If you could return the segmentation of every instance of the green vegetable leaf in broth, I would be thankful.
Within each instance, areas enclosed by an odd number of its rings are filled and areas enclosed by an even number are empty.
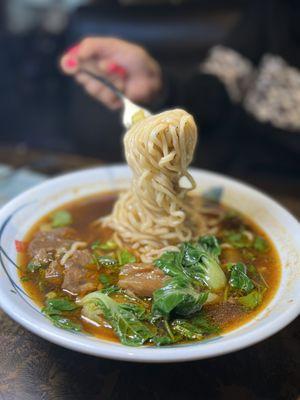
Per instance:
[[[182,267],[182,254],[180,251],[176,252],[172,251],[173,252],[167,251],[162,254],[156,261],[155,259],[155,265],[159,268],[167,275],[174,277],[185,275],[188,277],[188,274],[186,274]]]
[[[263,294],[261,291],[257,290],[253,290],[253,291],[248,294],[248,295],[238,298],[238,302],[244,307],[248,310],[252,310],[259,306],[261,303],[263,298]]]
[[[60,298],[54,298],[46,300],[46,305],[56,309],[60,311],[70,311],[74,310],[79,307],[72,301],[68,299]]]
[[[70,320],[70,319],[60,315],[49,315],[48,317],[56,327],[70,331],[77,332],[81,331],[81,326],[78,324]]]
[[[268,245],[265,239],[259,236],[256,236],[253,243],[253,248],[258,251],[260,252],[264,252],[268,249]]]
[[[216,325],[209,321],[209,319],[201,314],[191,318],[185,319],[177,319],[173,321],[171,325],[174,332],[178,333],[184,338],[190,340],[199,340],[203,339],[206,335],[216,334],[220,333],[220,328]]]
[[[151,342],[155,343],[155,345],[160,346],[164,346],[173,344],[180,340],[180,339],[178,340],[174,339],[169,336],[163,336],[155,335],[151,340]]]
[[[131,253],[127,250],[123,250],[118,252],[118,261],[120,266],[122,266],[129,263],[135,263],[136,261],[136,257]]]
[[[177,320],[172,321],[172,329],[179,334],[184,338],[190,340],[201,340],[203,339],[203,335],[199,329],[192,324],[186,320],[181,320],[177,319]]]
[[[117,249],[117,245],[115,242],[111,241],[109,241],[102,243],[98,240],[93,243],[92,242],[91,249],[93,250],[97,250],[112,251]]]
[[[164,271],[168,275],[174,277],[184,277],[190,280],[193,284],[204,285],[213,290],[218,290],[225,286],[226,282],[226,277],[220,266],[219,257],[221,250],[217,239],[213,236],[206,236],[199,238],[198,242],[188,242],[181,245],[178,252],[164,252],[161,257],[155,261],[155,265]]]
[[[252,243],[248,236],[246,235],[241,231],[225,231],[224,234],[224,241],[230,244],[235,248],[248,248],[252,246]]]
[[[105,287],[109,287],[111,285],[110,280],[108,276],[104,274],[100,274],[99,276],[99,280],[104,286]]]
[[[201,309],[208,297],[208,292],[197,292],[189,281],[182,277],[177,276],[173,278],[165,284],[165,286],[154,291],[153,296],[153,303],[152,310],[154,316],[159,316],[168,317],[172,313],[183,316],[192,314]]]
[[[141,307],[138,308],[131,304],[125,304],[119,303],[110,298],[108,295],[100,291],[96,291],[85,296],[80,302],[83,307],[83,314],[89,318],[97,322],[97,320],[102,314],[104,317],[112,327],[119,338],[122,344],[130,346],[139,346],[143,344],[154,336],[154,332],[151,331],[147,324],[139,320],[141,317]]]
[[[230,272],[229,284],[234,290],[239,290],[245,293],[249,293],[253,288],[254,290],[254,285],[252,281],[248,276],[247,273],[247,269],[246,265],[240,262],[236,264],[230,264],[230,268],[229,266]]]
[[[45,303],[46,305],[42,310],[43,313],[49,316],[56,315],[60,315],[64,312],[74,311],[79,306],[72,301],[68,299],[60,298],[49,298],[51,299],[47,299]]]
[[[51,215],[51,222],[52,228],[55,228],[68,226],[72,224],[73,223],[73,219],[71,213],[67,211],[63,210],[59,210],[61,211],[57,211]]]
[[[203,236],[195,243],[184,243],[181,247],[183,254],[182,263],[188,272],[189,275],[212,290],[218,290],[222,288],[226,285],[226,277],[220,266],[219,257],[221,250],[217,239],[213,236]]]
[[[32,271],[32,273],[37,271],[42,268],[46,268],[44,267],[48,266],[34,260],[32,260],[27,264],[27,268],[31,273]]]

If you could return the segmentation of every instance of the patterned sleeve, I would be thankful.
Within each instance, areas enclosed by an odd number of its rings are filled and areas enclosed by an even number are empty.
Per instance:
[[[224,46],[215,46],[210,51],[207,58],[200,66],[200,72],[213,75],[219,79],[225,87],[232,102],[238,103],[250,114],[257,120],[263,123],[269,123],[275,127],[289,131],[300,131],[300,70],[289,65],[282,57],[272,54],[267,54],[263,56],[259,64],[255,67],[252,62],[236,51]]]

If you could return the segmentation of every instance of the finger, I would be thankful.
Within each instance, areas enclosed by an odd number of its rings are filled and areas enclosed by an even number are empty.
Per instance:
[[[116,40],[112,38],[101,38],[97,37],[93,38],[94,37],[88,37],[90,38],[83,39],[80,43],[80,48],[78,54],[78,56],[80,60],[84,60],[89,59],[93,57],[104,57],[111,53],[112,45],[113,47]]]
[[[96,98],[108,107],[113,110],[121,108],[122,104],[122,103],[116,95],[109,89],[105,87],[104,89],[97,93]]]
[[[113,74],[107,72],[108,68],[111,64],[110,61],[104,60],[97,63],[86,61],[81,63],[80,68],[82,71],[85,70],[90,72],[93,74],[103,77],[113,84],[117,89],[123,92],[125,87],[125,83],[124,79],[119,77],[119,75]],[[83,72],[78,72],[76,75],[77,82],[81,83],[85,82],[92,80],[99,83],[96,79]]]
[[[123,91],[124,91],[125,85],[125,74],[124,72],[120,73],[118,69],[117,73],[115,67],[117,64],[110,60],[102,60],[98,62],[98,69],[101,75],[103,76],[111,82],[118,90]],[[122,71],[126,71],[125,70],[122,66]]]
[[[151,101],[159,91],[159,86],[155,80],[150,79],[146,79],[142,78],[144,79],[136,79],[132,81],[130,81],[126,90],[126,95],[133,101],[139,103],[146,103]]]
[[[73,46],[65,52],[65,54],[61,57],[60,62],[60,66],[63,71],[67,74],[73,74],[77,72],[78,68],[78,61],[77,56],[79,49],[79,45],[74,45],[76,46]]]
[[[75,74],[75,79],[79,84],[84,85],[86,84],[91,80],[93,79],[87,74],[80,72],[79,72]]]
[[[82,84],[87,93],[110,108],[115,109],[121,107],[122,104],[115,94],[108,88],[104,85],[97,81],[88,78],[82,74],[82,76],[77,78],[82,82],[84,82]]]

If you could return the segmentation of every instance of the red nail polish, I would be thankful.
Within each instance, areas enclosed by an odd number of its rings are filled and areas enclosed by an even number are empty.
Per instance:
[[[80,46],[79,45],[78,43],[77,45],[75,45],[68,49],[66,53],[69,55],[76,55],[78,51]]]
[[[115,63],[110,63],[107,68],[107,72],[115,74],[122,78],[124,78],[125,77],[127,73],[126,69],[122,66],[119,65]]]
[[[78,64],[77,60],[74,59],[74,58],[71,58],[67,59],[65,64],[68,68],[72,69],[76,67]]]

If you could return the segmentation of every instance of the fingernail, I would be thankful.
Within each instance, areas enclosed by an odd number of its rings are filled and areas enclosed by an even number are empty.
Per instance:
[[[70,68],[68,69],[72,69],[76,67],[77,67],[78,63],[76,59],[72,58],[68,58],[65,63],[66,67]]]
[[[124,78],[125,77],[127,72],[125,68],[124,67],[119,65],[115,63],[110,63],[107,67],[107,72],[109,73],[113,73],[117,75],[122,78]]]
[[[68,55],[76,55],[79,49],[79,44],[75,45],[69,48],[66,52]]]

